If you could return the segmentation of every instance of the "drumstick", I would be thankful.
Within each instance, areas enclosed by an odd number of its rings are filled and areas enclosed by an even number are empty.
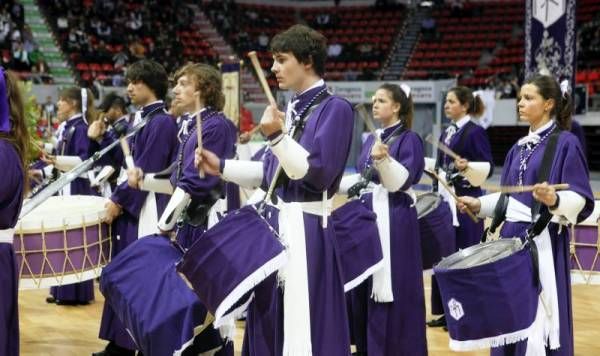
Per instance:
[[[522,186],[517,185],[513,186],[505,186],[493,187],[485,188],[491,191],[505,193],[515,193],[532,192],[534,189],[534,185],[526,185]],[[554,185],[548,185],[556,190],[566,190],[570,188],[570,184],[552,184]]]
[[[457,202],[460,201],[458,197],[447,183],[438,176],[435,172],[427,170],[425,170],[426,172],[434,177],[438,180],[452,196]],[[472,222],[478,223],[478,219],[468,207],[466,207],[465,211],[469,217],[474,221]]]
[[[122,150],[125,157],[125,159],[126,165],[128,169],[134,169],[135,165],[132,157],[130,147],[127,141],[125,136],[123,136],[119,138],[119,139]]]
[[[370,133],[371,133],[377,137],[376,130],[375,126],[370,117],[368,113],[364,104],[360,103],[355,106],[360,118],[362,119]]]
[[[434,137],[430,134],[426,137],[426,141],[433,145],[433,146],[438,148],[438,149],[446,154],[452,158],[456,160],[457,159],[461,159],[461,157],[446,145],[440,141],[433,138]]]
[[[257,55],[255,51],[252,51],[247,54],[252,63],[254,69],[265,94],[266,95],[270,105],[274,107],[278,107],[277,106],[276,102],[272,94],[269,86],[267,82],[262,68],[258,60]]]
[[[196,126],[197,128],[196,133],[197,131],[198,149],[202,151],[203,146],[202,135],[202,124],[201,115],[197,113],[196,118]],[[204,172],[203,172],[201,166],[199,169],[199,174],[200,178],[204,178],[205,176]]]

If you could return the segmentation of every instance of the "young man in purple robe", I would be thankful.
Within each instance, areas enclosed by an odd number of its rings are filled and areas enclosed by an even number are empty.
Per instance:
[[[93,96],[90,90],[72,87],[66,89],[59,93],[58,108],[58,117],[62,122],[59,128],[57,145],[54,151],[55,156],[50,156],[47,161],[49,165],[43,169],[47,172],[51,172],[51,168],[54,167],[63,172],[69,171],[78,164],[90,157],[90,141],[87,136],[88,124],[95,117],[92,113],[93,107]],[[50,303],[56,303],[60,305],[67,305],[87,304],[94,300],[93,280],[50,288],[51,295],[45,300]],[[98,195],[97,191],[91,188],[88,176],[77,178],[62,189],[61,195]]]
[[[174,99],[172,103],[175,111],[189,113],[185,129],[181,133],[176,168],[169,177],[158,178],[150,174],[146,174],[140,169],[128,172],[130,185],[145,190],[172,194],[171,198],[158,223],[160,230],[166,234],[176,228],[176,222],[182,223],[176,230],[178,244],[187,249],[210,226],[216,223],[216,214],[225,192],[225,184],[219,177],[211,175],[200,175],[194,161],[195,151],[198,146],[197,117],[201,120],[202,146],[223,159],[234,159],[237,134],[236,125],[221,112],[225,102],[222,86],[221,74],[214,68],[205,64],[188,64],[178,70],[175,74],[176,85],[173,89]],[[221,335],[212,326],[208,326],[194,340],[185,351],[200,354],[222,350],[218,355],[233,355],[233,344],[232,335]],[[199,325],[185,325],[194,329]],[[156,303],[173,301],[154,301]]]
[[[410,187],[419,181],[424,169],[423,143],[418,135],[410,130],[413,116],[413,104],[408,85],[383,84],[373,95],[373,117],[383,125],[377,138],[372,135],[367,138],[357,162],[357,170],[363,172],[374,169],[371,180],[375,185],[371,193],[362,194],[361,198],[377,215],[377,222],[384,258],[384,266],[363,283],[348,293],[352,310],[351,319],[353,334],[357,349],[357,355],[411,355],[418,356],[427,355],[427,347],[425,325],[425,306],[422,271],[420,236],[416,210],[414,206],[416,196]],[[344,177],[342,186],[351,187],[360,182],[361,174]]]
[[[254,298],[249,306],[246,331],[242,354],[266,356],[293,355],[315,355],[344,356],[350,353],[348,325],[342,276],[338,266],[337,248],[330,214],[332,197],[337,190],[345,167],[351,143],[353,124],[352,106],[346,100],[328,93],[323,79],[326,55],[326,39],[319,33],[303,25],[295,25],[274,37],[271,44],[274,61],[271,71],[275,74],[280,89],[289,89],[295,93],[284,113],[272,106],[267,107],[261,120],[261,130],[269,140],[270,147],[261,162],[221,160],[208,150],[197,151],[196,158],[202,170],[246,187],[262,187],[265,192],[274,179],[279,166],[283,169],[272,199],[268,203],[277,206],[273,209],[265,209],[265,217],[275,229],[279,230],[281,238],[288,247],[288,264],[276,275],[272,275],[254,288]]]
[[[29,149],[29,135],[26,125],[23,101],[17,83],[17,77],[9,72],[5,72],[0,66],[0,159],[3,169],[3,177],[0,184],[0,284],[2,288],[0,292],[0,299],[2,303],[0,307],[0,354],[7,356],[19,356],[18,286],[18,269],[15,255],[12,244],[14,231],[21,209],[22,203],[28,184],[28,179],[25,167],[27,167],[27,153]]]
[[[444,108],[446,116],[451,119],[452,123],[441,135],[440,141],[449,147],[462,158],[454,159],[440,150],[435,165],[438,170],[438,175],[450,185],[458,196],[462,195],[479,196],[483,194],[480,187],[493,172],[493,162],[490,143],[485,130],[472,120],[479,117],[484,113],[484,104],[479,96],[475,96],[469,88],[459,86],[451,89],[447,92]],[[480,242],[483,235],[483,220],[476,223],[470,219],[467,214],[456,214],[456,204],[453,198],[440,183],[438,189],[444,200],[448,203],[453,214],[453,223],[456,228],[456,249],[463,249]],[[443,310],[436,301],[440,301],[436,280],[432,276],[432,314],[443,314]],[[437,327],[446,325],[444,315],[439,318],[428,322],[428,326]]]
[[[546,227],[534,240],[537,247],[541,291],[535,320],[527,340],[497,348],[492,348],[491,355],[537,355],[570,356],[574,355],[570,273],[569,230],[566,224],[574,224],[586,218],[593,210],[594,200],[590,185],[586,159],[576,136],[569,132],[571,121],[571,99],[568,93],[563,93],[555,79],[544,75],[533,75],[521,88],[518,101],[519,118],[530,125],[529,134],[521,139],[507,154],[501,179],[501,185],[516,186],[534,185],[533,192],[510,193],[506,213],[506,220],[500,232],[502,238],[520,237],[524,239],[531,224],[531,208],[537,203],[541,204],[540,213],[550,212],[553,218]],[[467,207],[481,216],[492,216],[500,193],[494,193],[477,198],[466,196],[459,198],[458,206],[462,211]],[[553,158],[549,167],[547,179],[542,182],[539,177],[545,152],[552,135],[558,135]],[[552,184],[569,183],[568,190],[556,191]]]
[[[168,78],[165,69],[159,64],[150,60],[140,60],[129,67],[127,73],[127,92],[133,104],[141,109],[135,115],[133,126],[145,122],[145,126],[130,139],[131,157],[124,157],[145,172],[154,173],[167,169],[175,159],[178,146],[177,137],[177,125],[172,116],[166,113],[163,101],[168,89]],[[164,210],[170,195],[144,191],[129,186],[128,182],[124,181],[116,188],[107,204],[106,222],[113,224],[113,233],[119,235],[122,250],[140,237],[159,232],[157,226],[158,218]],[[113,355],[135,355],[135,345],[127,332],[110,307],[105,304],[99,337],[110,342],[104,350],[95,354],[96,356]]]

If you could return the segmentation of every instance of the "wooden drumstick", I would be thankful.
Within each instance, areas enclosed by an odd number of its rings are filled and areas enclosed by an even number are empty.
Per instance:
[[[526,185],[522,186],[517,185],[513,186],[505,186],[493,187],[485,188],[491,191],[505,193],[515,193],[532,192],[534,189],[534,185]],[[551,187],[558,191],[559,190],[566,190],[570,188],[570,184],[554,184],[548,186]]]
[[[461,157],[455,152],[442,142],[436,139],[430,134],[426,137],[426,141],[433,145],[433,146],[438,148],[438,149],[454,159],[459,159],[463,158]]]
[[[431,175],[441,183],[458,203],[459,199],[450,186],[443,180],[434,172],[429,170],[425,170],[427,173]],[[472,222],[478,223],[478,219],[468,207],[466,207],[465,211],[469,217],[474,221]]]
[[[355,106],[360,118],[362,119],[370,133],[378,137],[375,126],[370,117],[368,113],[364,104],[360,103]]]
[[[132,157],[130,147],[125,136],[119,137],[119,141],[125,158],[126,165],[128,169],[134,169],[135,165]]]
[[[202,124],[201,115],[197,113],[196,118],[196,129],[197,127],[196,133],[197,131],[198,149],[202,151],[203,146],[202,135]],[[199,174],[200,178],[204,178],[206,176],[205,175],[201,167],[199,169]]]
[[[254,69],[265,94],[266,95],[270,105],[277,108],[277,105],[269,86],[267,82],[262,68],[257,57],[257,53],[254,51],[248,52],[248,54]]]

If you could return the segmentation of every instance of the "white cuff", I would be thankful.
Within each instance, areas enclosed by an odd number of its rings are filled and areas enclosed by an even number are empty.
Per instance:
[[[469,162],[467,168],[459,174],[467,179],[467,180],[472,186],[477,187],[481,186],[486,180],[489,174],[491,167],[489,162]]]
[[[163,231],[169,231],[173,229],[179,217],[188,204],[191,200],[191,196],[180,188],[178,186],[173,193],[158,223],[158,228]]]
[[[284,136],[284,137],[271,147],[272,152],[278,159],[283,169],[289,178],[293,180],[297,180],[302,178],[307,174],[309,166],[307,158],[308,158],[309,154],[300,144],[287,135]]]
[[[133,157],[131,155],[127,155],[125,158],[125,161],[127,169],[131,169],[135,168],[135,165]]]
[[[349,190],[352,186],[360,181],[361,177],[362,176],[358,173],[354,174],[348,175],[342,177],[337,193],[340,194],[347,195]]]
[[[173,187],[171,184],[170,179],[161,179],[155,178],[155,173],[148,173],[150,174],[145,174],[140,186],[141,190],[153,192],[158,193],[169,194],[169,195],[173,194]]]
[[[44,177],[49,178],[53,178],[53,170],[54,166],[52,165],[48,165],[43,168],[42,167],[43,175]]]
[[[47,154],[51,154],[54,148],[54,145],[51,143],[44,143],[43,145],[43,149]]]
[[[389,192],[395,192],[399,190],[405,183],[409,176],[408,170],[400,163],[394,159],[389,156],[383,159],[375,161],[375,168],[378,170],[381,183]]]
[[[64,172],[72,170],[73,168],[82,163],[81,157],[77,156],[56,156],[56,158],[55,167],[59,170]]]
[[[425,170],[432,171],[430,172],[435,172],[435,170],[436,160],[432,158],[426,157],[424,158],[425,164]]]
[[[107,165],[102,168],[99,173],[95,176],[93,180],[90,180],[90,184],[92,187],[99,186],[105,183],[110,176],[115,172],[115,169],[111,166]]]
[[[232,182],[246,188],[254,188],[260,186],[263,178],[263,163],[254,161],[230,160],[225,160],[225,164],[223,169],[222,176],[224,180]]]
[[[553,215],[565,217],[571,224],[577,224],[577,218],[579,214],[585,206],[585,198],[579,194],[573,191],[569,190],[555,192],[560,197],[558,207],[555,209],[550,211]]]
[[[501,194],[500,192],[497,192],[485,195],[479,197],[480,205],[481,205],[479,213],[476,215],[481,218],[493,217],[495,208]]]

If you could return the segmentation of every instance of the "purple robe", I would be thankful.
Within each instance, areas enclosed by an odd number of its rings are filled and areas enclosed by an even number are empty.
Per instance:
[[[71,118],[65,122],[64,130],[55,151],[56,155],[79,156],[83,162],[90,157],[90,140],[87,135],[88,124],[81,115]],[[51,294],[57,301],[86,304],[94,300],[94,291],[93,280],[83,282],[70,284],[57,287],[51,287]],[[89,180],[85,178],[77,178],[70,183],[70,195],[98,195],[98,192],[91,188]]]
[[[328,219],[328,226],[323,230],[320,216],[304,213],[304,219],[309,297],[312,350],[314,355],[345,356],[349,354],[350,346],[343,282],[338,260],[332,219]],[[336,192],[343,174],[351,143],[353,124],[353,113],[351,105],[344,99],[334,96],[330,96],[322,101],[314,111],[308,116],[304,130],[299,142],[309,153],[308,159],[309,167],[307,174],[299,180],[289,180],[275,191],[277,196],[287,202],[322,201],[322,192],[326,191],[329,198]],[[283,294],[278,285],[277,276],[273,274],[254,289],[255,297],[249,306],[242,355],[277,356],[282,354],[284,337],[283,318]],[[266,191],[268,185],[273,178],[278,161],[269,149],[264,156],[264,179],[262,188]],[[295,108],[303,110],[323,87],[317,87],[300,94]],[[274,229],[278,229],[278,215],[276,210],[266,209],[266,217]]]
[[[132,154],[136,167],[140,168],[146,173],[158,172],[168,168],[175,159],[178,145],[177,140],[177,126],[174,118],[164,111],[164,105],[162,102],[148,105],[142,109],[142,119],[149,120],[145,127],[136,133],[130,141]],[[119,185],[113,193],[111,200],[123,207],[123,213],[113,221],[112,231],[118,242],[113,248],[114,256],[138,239],[138,225],[139,215],[147,196],[148,192],[130,188],[126,181]],[[111,308],[105,304],[100,328],[99,337],[104,340],[111,341],[122,347],[129,349],[135,349],[135,345],[122,324],[116,316]],[[170,196],[165,194],[156,194],[157,214],[159,218],[169,200]]]
[[[486,132],[482,127],[471,121],[469,121],[453,135],[448,146],[459,155],[469,161],[474,161],[489,162],[491,167],[489,174],[491,176],[494,166],[489,139]],[[458,213],[459,226],[456,229],[456,249],[463,249],[478,243],[483,235],[484,223],[481,219],[478,223],[473,222],[466,214]],[[454,186],[455,190],[457,196],[469,196],[478,197],[482,195],[482,191],[480,187],[472,187],[465,178],[459,176],[458,181]],[[441,167],[446,167],[452,163],[453,159],[439,150],[437,164]],[[444,142],[446,135],[446,131],[443,131],[439,141]],[[467,137],[461,138],[466,133]]]
[[[358,352],[365,352],[370,355],[427,355],[427,346],[425,324],[425,303],[422,272],[421,250],[418,219],[411,196],[403,191],[418,183],[424,169],[424,159],[423,144],[419,136],[410,130],[405,130],[389,146],[389,155],[403,165],[410,174],[400,191],[388,193],[390,221],[390,253],[392,277],[392,288],[394,301],[389,303],[377,303],[371,297],[372,277],[355,289],[349,292],[350,303],[352,312],[352,330]],[[368,164],[372,164],[370,154],[375,138],[369,135],[358,158],[357,170],[362,171]],[[381,137],[383,141],[398,127],[395,125],[384,130]],[[362,196],[372,210],[372,194],[368,193]],[[379,179],[375,171],[374,183],[379,183]]]
[[[561,347],[557,350],[546,349],[546,354],[554,356],[570,356],[574,355],[573,334],[573,320],[571,299],[569,236],[569,228],[563,227],[551,222],[548,226],[551,240],[559,307],[560,335],[560,343]],[[551,184],[566,183],[570,185],[569,189],[581,195],[586,201],[585,206],[578,216],[578,222],[583,220],[593,212],[594,200],[589,181],[588,169],[585,158],[578,140],[572,133],[562,131],[559,136],[548,182]],[[505,161],[501,181],[501,185],[518,185],[520,146],[514,145],[509,152]],[[545,139],[529,159],[523,178],[523,184],[527,185],[539,183],[537,177],[546,145],[549,140]],[[514,237],[524,238],[529,223],[506,221],[502,227],[500,235],[507,238]],[[492,349],[491,354],[496,356],[505,355],[525,355],[526,349],[526,341],[499,348]],[[534,202],[531,192],[526,193],[514,193],[510,196],[527,206],[531,207]],[[542,138],[551,128],[539,134]]]
[[[0,306],[0,354],[7,356],[19,356],[19,350],[18,290],[18,268],[12,244],[8,243],[0,243],[0,283],[2,287],[0,291],[0,298],[2,302]],[[0,230],[15,228],[22,205],[24,176],[19,156],[13,145],[4,139],[0,139],[0,162],[2,162],[3,172],[0,188]]]
[[[587,151],[587,146],[585,137],[585,133],[583,127],[580,123],[575,120],[572,120],[571,129],[571,133],[573,133],[578,139],[580,143],[584,153],[584,156],[587,157],[586,153]]]
[[[116,179],[118,178],[121,167],[124,165],[124,155],[122,149],[119,147],[115,147],[94,163],[94,167],[112,166],[115,170],[115,171],[108,180],[110,183],[112,191],[116,188]],[[90,151],[91,154],[104,149],[111,144],[119,139],[118,135],[113,129],[114,125],[127,122],[129,116],[123,116],[114,122],[107,130],[99,141],[91,140]]]
[[[215,200],[225,195],[225,184],[220,177],[206,174],[201,179],[199,172],[194,163],[195,151],[198,146],[198,142],[195,117],[188,123],[188,135],[183,135],[178,154],[178,162],[176,170],[172,173],[171,180],[172,184],[180,188],[187,193],[191,195],[193,203],[204,203],[212,205]],[[232,159],[235,155],[237,136],[237,131],[232,121],[228,119],[224,114],[209,108],[201,112],[202,128],[202,141],[203,147],[212,152],[222,159]],[[206,229],[206,223],[196,227],[186,224],[179,229],[177,235],[177,240],[183,248],[189,248],[192,244]]]

